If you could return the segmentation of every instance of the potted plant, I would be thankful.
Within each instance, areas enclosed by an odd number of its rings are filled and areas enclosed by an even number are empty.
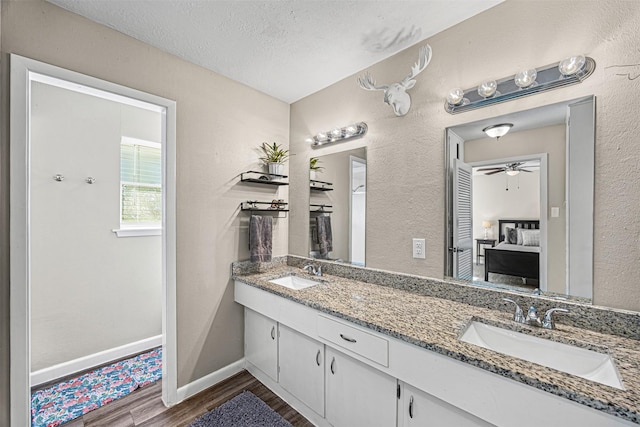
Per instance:
[[[283,175],[284,169],[284,162],[289,158],[289,150],[283,149],[281,144],[274,143],[270,144],[263,142],[260,148],[263,154],[260,158],[264,163],[268,165],[268,174]]]
[[[320,161],[319,158],[315,157],[311,157],[310,160],[310,179],[312,180],[316,180],[317,176],[316,175],[319,171],[320,173],[322,169],[325,169],[323,167],[319,165]]]

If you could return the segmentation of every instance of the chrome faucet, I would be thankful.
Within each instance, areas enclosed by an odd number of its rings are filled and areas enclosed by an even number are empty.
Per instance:
[[[535,306],[530,306],[527,313],[526,318],[523,311],[516,302],[508,298],[503,298],[502,301],[513,303],[515,306],[514,321],[528,325],[541,327],[545,329],[555,329],[555,323],[553,319],[553,312],[569,312],[569,310],[562,308],[553,308],[547,311],[541,320],[538,314],[538,312]]]
[[[542,321],[542,327],[546,329],[555,329],[555,323],[553,319],[553,313],[556,312],[569,312],[569,310],[562,308],[555,308],[548,310],[545,314]]]
[[[542,323],[538,315],[538,312],[535,306],[530,306],[526,317],[525,322],[526,323],[532,326],[542,326]]]
[[[507,298],[502,298],[503,301],[513,303],[515,306],[514,318],[513,320],[519,323],[525,323],[525,318],[523,310],[520,307],[514,300]]]
[[[322,276],[322,266],[318,266],[317,268],[312,264],[306,264],[302,269],[306,271],[308,271],[309,275]]]

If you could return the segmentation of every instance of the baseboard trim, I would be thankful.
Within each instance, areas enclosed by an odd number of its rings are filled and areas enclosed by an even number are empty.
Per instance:
[[[177,389],[177,404],[212,386],[242,371],[245,367],[245,359],[243,358],[226,366],[205,376],[187,384]]]
[[[142,352],[162,345],[162,334],[152,337],[110,349],[89,355],[56,365],[30,373],[30,386],[34,387],[61,378],[99,366],[115,360]]]

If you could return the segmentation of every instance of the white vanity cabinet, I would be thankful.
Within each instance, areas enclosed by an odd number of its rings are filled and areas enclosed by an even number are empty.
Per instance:
[[[326,351],[326,418],[334,427],[363,426],[373,426],[387,427],[396,425],[397,403],[397,383],[396,379],[366,365],[327,346]]]
[[[278,325],[276,321],[249,309],[245,309],[245,360],[250,363],[274,380],[278,381]]]
[[[492,427],[493,425],[448,403],[422,391],[405,383],[400,383],[400,399],[398,405],[398,427],[444,427],[448,426],[463,427]]]
[[[324,385],[325,377],[325,345],[319,342],[295,331],[283,325],[280,325],[279,346],[279,382],[282,387],[318,414],[324,417],[325,401],[325,389]]]

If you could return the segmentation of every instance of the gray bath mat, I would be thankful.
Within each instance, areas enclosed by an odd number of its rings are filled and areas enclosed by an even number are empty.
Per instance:
[[[249,391],[245,391],[229,401],[207,413],[193,422],[189,427],[291,427],[293,426],[274,411],[264,402]]]

